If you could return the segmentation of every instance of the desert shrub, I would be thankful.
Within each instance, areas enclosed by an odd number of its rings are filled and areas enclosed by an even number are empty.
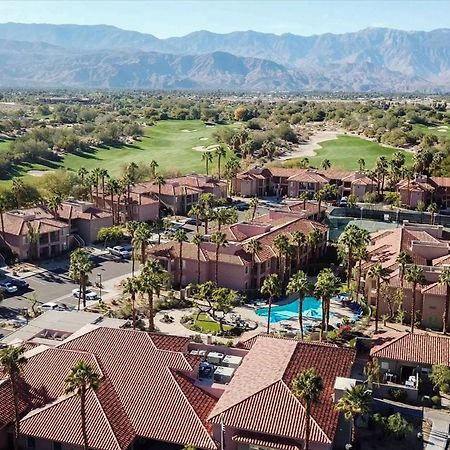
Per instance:
[[[404,390],[400,388],[391,388],[390,390],[389,388],[388,394],[391,398],[393,400],[400,402],[404,402],[407,398],[407,392]]]

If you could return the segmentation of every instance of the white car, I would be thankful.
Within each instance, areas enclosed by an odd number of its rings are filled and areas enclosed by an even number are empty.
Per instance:
[[[0,288],[9,293],[14,293],[18,291],[18,287],[9,281],[1,284],[0,283]]]
[[[97,300],[99,297],[97,293],[89,290],[86,290],[86,299],[89,300]],[[73,290],[72,291],[72,295],[76,298],[83,298],[82,291],[80,296],[80,290],[81,289],[77,288]]]
[[[132,251],[122,246],[116,246],[112,247],[108,247],[107,249],[108,251],[111,255],[126,259],[131,258],[132,254]]]

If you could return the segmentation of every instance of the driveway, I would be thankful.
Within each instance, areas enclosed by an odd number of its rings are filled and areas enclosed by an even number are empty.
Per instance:
[[[430,434],[424,447],[427,450],[447,450],[448,437],[450,432],[450,413],[443,410],[437,410],[426,408],[424,411],[424,419],[429,420],[432,424],[432,428]]]

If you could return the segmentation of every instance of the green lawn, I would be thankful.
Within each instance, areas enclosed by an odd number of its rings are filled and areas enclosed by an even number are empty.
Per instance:
[[[204,163],[201,159],[202,153],[192,148],[199,146],[206,146],[215,144],[213,134],[218,128],[236,125],[217,125],[213,127],[208,127],[200,120],[185,121],[181,120],[172,120],[168,121],[159,121],[155,126],[145,127],[145,133],[141,140],[131,145],[124,145],[116,147],[96,148],[81,155],[68,154],[61,163],[56,164],[52,162],[44,165],[25,165],[17,168],[16,176],[24,176],[25,181],[32,182],[35,177],[25,174],[29,170],[49,170],[61,167],[70,170],[77,171],[81,166],[90,170],[96,167],[106,168],[112,176],[118,175],[123,165],[131,162],[140,163],[148,163],[152,160],[158,161],[160,172],[177,172],[184,174],[198,171],[204,173],[205,169]],[[6,186],[10,184],[10,180],[1,180],[0,185]],[[217,164],[215,160],[211,168],[213,172],[217,170]],[[0,141],[0,150],[8,144]]]
[[[195,325],[203,330],[203,332],[208,333],[215,332],[219,332],[220,330],[219,324],[213,320],[206,314],[203,313],[199,315],[199,320],[194,322],[194,326]],[[227,325],[224,325],[224,330],[227,331],[231,329],[231,327]]]
[[[12,141],[0,139],[0,152],[4,151],[8,149],[11,142]]]
[[[445,136],[450,137],[450,125],[441,125],[437,124],[432,126],[429,126],[421,124],[414,124],[413,127],[414,130],[419,130],[425,134],[434,134],[438,136]]]
[[[323,160],[328,159],[331,163],[331,168],[346,170],[359,170],[358,159],[363,158],[365,162],[366,169],[374,169],[377,158],[382,155],[390,159],[397,150],[384,147],[375,142],[370,141],[357,137],[341,135],[335,140],[324,141],[321,145],[320,149],[316,150],[316,156],[308,157],[310,164],[315,167],[320,167]],[[407,165],[412,161],[412,153],[405,152]],[[297,161],[302,158],[296,158],[288,161]]]

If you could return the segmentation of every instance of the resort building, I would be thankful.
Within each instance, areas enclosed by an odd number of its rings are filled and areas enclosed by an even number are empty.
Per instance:
[[[401,269],[396,261],[400,252],[404,251],[411,256],[413,263],[423,267],[426,285],[418,287],[416,291],[416,306],[417,314],[423,326],[435,329],[443,329],[442,318],[446,301],[447,287],[438,282],[439,276],[443,268],[450,263],[450,242],[442,226],[435,226],[405,223],[401,228],[380,231],[371,234],[371,240],[368,247],[369,261],[363,265],[363,269],[366,274],[371,266],[378,262],[390,271],[388,281],[380,283],[388,289],[384,292],[380,299],[379,312],[380,317],[384,314],[390,315],[400,306],[395,304],[395,292],[401,288],[403,292],[403,308],[408,322],[410,319],[411,304],[413,295],[412,284],[401,278]],[[366,278],[365,285],[366,296],[370,304],[374,305],[376,301],[376,279]],[[449,329],[450,324],[446,324]]]
[[[241,291],[252,289],[259,289],[268,275],[279,272],[278,261],[278,254],[274,243],[277,236],[284,234],[291,240],[294,232],[301,232],[306,236],[317,229],[319,238],[314,245],[305,244],[298,247],[298,253],[295,251],[285,272],[286,277],[298,269],[302,268],[306,270],[308,262],[323,255],[326,251],[328,227],[322,224],[302,217],[295,213],[278,211],[271,211],[267,214],[257,217],[254,221],[240,222],[222,229],[227,236],[227,244],[218,248],[218,258],[216,263],[216,245],[211,242],[204,242],[198,247],[192,243],[187,242],[182,244],[182,279],[180,283],[180,244],[172,241],[158,245],[149,249],[147,254],[148,258],[157,258],[171,275],[175,283],[184,286],[193,283],[216,280],[218,285]],[[252,239],[256,239],[261,245],[261,251],[253,257],[247,250],[247,245]]]
[[[80,201],[71,200],[62,203],[61,207],[56,211],[51,211],[44,205],[31,208],[8,211],[3,214],[4,240],[11,251],[16,254],[19,260],[48,258],[56,256],[67,251],[74,246],[94,242],[100,228],[113,225],[111,212],[95,207],[92,203]]]
[[[365,172],[352,172],[348,171],[289,168],[272,167],[260,169],[258,168],[248,170],[237,175],[233,181],[233,186],[236,193],[245,196],[264,196],[269,195],[286,196],[295,198],[305,193],[311,196],[328,184],[337,186],[339,197],[354,194],[360,201],[368,193],[373,192],[377,190],[377,180],[369,178]]]
[[[355,360],[355,351],[326,344],[302,342],[262,335],[253,339],[246,349],[190,343],[188,338],[89,325],[56,346],[26,346],[26,359],[20,380],[24,387],[19,392],[21,448],[77,450],[82,448],[83,440],[80,416],[80,399],[76,394],[65,394],[65,379],[76,362],[84,361],[92,366],[101,379],[97,390],[87,390],[86,413],[89,447],[98,450],[180,449],[187,444],[205,450],[250,450],[256,448],[298,450],[304,448],[306,412],[304,403],[291,391],[293,379],[303,370],[313,367],[322,378],[324,387],[318,402],[312,406],[311,450],[330,450],[341,427],[348,437],[348,429],[335,407],[336,395],[335,386],[339,377],[349,377]],[[0,450],[12,449],[14,412],[11,382],[6,376],[0,382]]]

